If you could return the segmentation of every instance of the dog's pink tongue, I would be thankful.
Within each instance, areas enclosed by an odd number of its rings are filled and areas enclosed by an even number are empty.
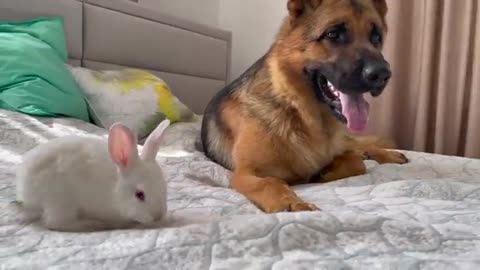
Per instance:
[[[365,130],[367,126],[369,109],[369,104],[365,99],[363,95],[347,95],[340,92],[340,98],[342,105],[342,114],[346,117],[348,122],[347,125],[349,129],[355,132],[361,132]]]

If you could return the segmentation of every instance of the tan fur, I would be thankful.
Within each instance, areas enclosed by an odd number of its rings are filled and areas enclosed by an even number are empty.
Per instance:
[[[371,137],[355,137],[348,134],[345,127],[333,115],[328,107],[318,103],[310,82],[304,77],[303,70],[305,63],[313,59],[327,59],[336,58],[326,48],[309,40],[302,30],[306,27],[317,29],[319,36],[328,23],[335,20],[355,20],[358,25],[355,30],[361,33],[368,31],[364,25],[360,23],[362,19],[384,21],[384,1],[370,0],[291,0],[287,3],[291,15],[284,23],[276,41],[267,55],[264,63],[248,81],[222,102],[220,111],[223,133],[217,126],[210,131],[209,142],[225,165],[234,171],[231,187],[244,195],[265,212],[317,210],[317,206],[305,202],[294,193],[289,186],[303,183],[332,181],[365,173],[364,158],[371,158],[383,163],[391,162],[398,163],[407,162],[401,153],[384,151],[378,146],[389,146]],[[351,1],[357,1],[366,10],[360,19],[351,6]],[[323,14],[319,17],[304,15],[316,12],[319,5],[332,11],[327,16]],[[362,39],[354,46],[361,46]]]

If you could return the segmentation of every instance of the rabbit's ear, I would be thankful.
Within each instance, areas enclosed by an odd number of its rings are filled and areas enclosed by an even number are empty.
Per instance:
[[[158,152],[164,132],[170,124],[170,122],[167,118],[166,120],[162,121],[154,131],[149,135],[144,144],[144,146],[142,152],[142,159],[150,161],[155,160],[157,152]]]
[[[117,124],[112,125],[109,132],[109,139],[108,141],[110,157],[119,168],[123,170],[131,168],[132,164],[138,159],[137,138],[135,134],[127,127],[119,123],[115,123]]]

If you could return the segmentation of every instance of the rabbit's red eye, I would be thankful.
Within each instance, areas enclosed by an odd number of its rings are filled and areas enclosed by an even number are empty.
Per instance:
[[[143,191],[136,191],[135,194],[136,198],[141,201],[144,202],[145,200],[145,195]]]

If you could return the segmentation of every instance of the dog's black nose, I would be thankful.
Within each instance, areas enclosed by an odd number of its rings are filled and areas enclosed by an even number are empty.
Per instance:
[[[365,64],[362,73],[365,82],[369,87],[373,88],[377,88],[384,87],[388,82],[392,75],[391,71],[388,64],[384,61],[372,61]]]

